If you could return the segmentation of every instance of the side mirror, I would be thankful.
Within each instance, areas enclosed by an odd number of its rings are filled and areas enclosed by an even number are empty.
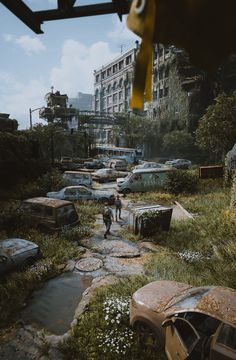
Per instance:
[[[173,325],[173,320],[172,319],[169,319],[165,320],[162,324],[162,326],[163,328]]]

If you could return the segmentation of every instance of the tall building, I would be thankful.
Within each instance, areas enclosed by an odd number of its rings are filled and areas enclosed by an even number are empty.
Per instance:
[[[130,49],[123,53],[113,60],[99,69],[94,71],[94,87],[95,91],[94,100],[94,110],[100,112],[106,112],[110,113],[125,112],[129,111],[129,104],[132,87],[133,76],[136,53],[138,49],[138,40],[136,46]]]
[[[90,111],[94,110],[92,109],[93,101],[93,95],[80,92],[78,92],[77,95],[77,97],[73,98],[69,98],[69,102],[72,107],[82,111],[85,110]]]
[[[186,130],[192,133],[196,128],[199,120],[207,106],[211,103],[215,95],[215,82],[201,70],[191,64],[187,55],[184,51],[176,48],[174,46],[166,47],[159,45],[155,49],[154,55],[153,74],[153,96],[152,111],[153,117],[159,121],[160,131],[164,133],[174,130]]]

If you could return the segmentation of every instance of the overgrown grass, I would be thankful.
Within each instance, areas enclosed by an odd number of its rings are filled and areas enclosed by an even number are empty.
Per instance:
[[[61,349],[66,359],[95,360],[95,359],[112,360],[129,359],[138,360],[150,360],[155,359],[164,360],[166,358],[163,352],[153,351],[151,345],[146,342],[141,338],[139,339],[137,334],[129,324],[129,304],[132,293],[149,281],[146,277],[134,277],[121,280],[118,284],[100,288],[90,304],[89,307],[79,320],[78,325],[74,328],[72,336],[61,345]]]
[[[172,223],[169,232],[161,231],[146,240],[148,240],[161,245],[166,251],[160,255],[153,255],[152,260],[148,267],[148,274],[157,278],[164,278],[197,284],[217,284],[236,288],[236,270],[235,266],[236,252],[235,240],[236,238],[236,210],[229,207],[230,203],[230,189],[223,186],[222,180],[204,180],[200,182],[199,193],[195,195],[179,195],[178,200],[187,210],[195,214],[194,220],[176,221]],[[138,240],[133,235],[133,240]]]
[[[30,268],[24,271],[15,271],[1,278],[0,283],[0,322],[1,326],[5,325],[7,320],[12,318],[30,293],[39,286],[47,279],[60,273],[63,269],[63,267],[69,259],[79,259],[81,255],[77,246],[80,240],[84,237],[90,236],[96,214],[100,211],[99,206],[94,203],[84,203],[75,204],[81,219],[81,226],[56,235],[46,235],[34,229],[28,229],[24,227],[20,228],[14,228],[10,231],[0,233],[0,238],[14,237],[23,238],[34,242],[38,244],[43,255],[43,259],[37,262]]]

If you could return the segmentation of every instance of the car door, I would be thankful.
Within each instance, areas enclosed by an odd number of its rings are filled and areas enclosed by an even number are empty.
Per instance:
[[[165,328],[166,341],[165,345],[165,349],[168,360],[183,360],[187,359],[194,349],[198,343],[200,339],[199,335],[195,329],[190,323],[190,322],[183,318],[177,317],[173,317],[165,321],[162,326]]]
[[[222,323],[219,327],[217,332],[216,333],[213,337],[211,344],[210,353],[210,360],[236,360],[236,327],[230,326],[232,325]]]
[[[70,201],[78,199],[77,198],[77,190],[73,188],[67,188],[66,190],[65,188],[64,195],[64,199],[66,200],[70,200]]]
[[[112,181],[114,178],[114,170],[112,169],[108,169],[107,171],[106,169],[106,173],[105,177],[107,181]]]
[[[78,193],[78,200],[91,200],[93,199],[93,195],[92,191],[89,190],[84,187],[81,188],[77,189]]]

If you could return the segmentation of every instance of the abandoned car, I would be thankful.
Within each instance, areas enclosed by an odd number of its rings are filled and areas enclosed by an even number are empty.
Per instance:
[[[88,189],[87,187],[83,186],[70,186],[64,188],[57,192],[49,192],[47,193],[47,197],[52,198],[66,200],[95,200],[101,202],[107,202],[110,204],[114,204],[115,198],[115,196],[113,192],[108,190],[98,190]]]
[[[30,241],[23,239],[15,238],[0,240],[0,275],[4,274],[14,269],[18,268],[22,268],[33,263],[35,259],[39,258],[41,255],[38,245]]]
[[[164,280],[150,283],[139,289],[133,294],[130,306],[130,321],[131,325],[135,326],[143,336],[147,335],[151,337],[155,346],[165,347],[166,353],[169,360],[182,360],[186,359],[197,360],[219,360],[236,359],[236,290],[227,287],[213,286],[194,287],[190,285],[174,281],[165,281]]]
[[[182,159],[173,159],[175,160],[166,161],[165,164],[169,166],[172,166],[178,169],[189,169],[192,164],[190,160]]]
[[[103,182],[113,181],[122,176],[122,177],[128,175],[128,172],[120,171],[110,168],[106,168],[95,171],[91,174],[94,181]]]
[[[22,201],[20,206],[19,211],[23,217],[26,224],[37,228],[42,232],[51,233],[59,231],[63,229],[70,228],[79,225],[79,219],[75,207],[73,203],[69,201],[55,199],[51,199],[46,197],[36,197],[38,198],[33,198]]]

